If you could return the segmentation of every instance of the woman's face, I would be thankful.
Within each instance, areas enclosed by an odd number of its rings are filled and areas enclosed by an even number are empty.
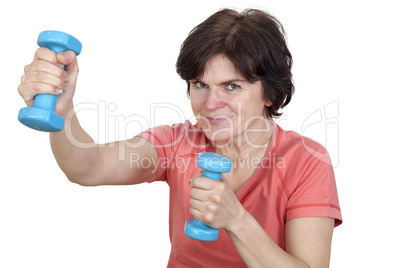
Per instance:
[[[238,143],[247,142],[251,142],[260,133],[267,133],[268,121],[265,115],[264,107],[272,104],[263,98],[263,92],[261,82],[249,83],[242,76],[238,74],[232,62],[222,54],[218,54],[207,61],[205,67],[203,76],[198,80],[190,80],[190,97],[193,112],[205,134],[210,140],[215,141],[217,145],[224,145],[235,144],[239,146],[244,145]]]

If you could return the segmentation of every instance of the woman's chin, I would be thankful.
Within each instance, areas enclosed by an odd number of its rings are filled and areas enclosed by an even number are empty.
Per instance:
[[[207,138],[217,145],[226,146],[228,146],[231,142],[233,138],[228,131],[224,131],[218,132],[220,131],[210,132],[204,132]]]

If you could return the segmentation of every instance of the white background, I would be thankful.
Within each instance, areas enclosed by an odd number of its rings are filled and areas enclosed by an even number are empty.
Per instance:
[[[1,53],[0,70],[2,101],[1,109],[0,238],[0,267],[166,267],[170,249],[168,234],[168,186],[162,183],[127,186],[86,188],[70,183],[59,169],[50,150],[48,134],[34,131],[22,126],[17,120],[18,110],[25,105],[16,91],[24,66],[30,62],[37,47],[36,40],[40,31],[53,29],[68,32],[82,41],[84,49],[79,57],[80,74],[75,104],[89,103],[100,109],[81,111],[79,117],[82,125],[99,142],[129,138],[146,128],[151,121],[157,124],[170,124],[192,118],[185,84],[175,72],[175,62],[182,42],[193,27],[222,7],[233,7],[240,10],[249,7],[259,7],[270,12],[282,22],[288,34],[289,47],[293,55],[296,92],[279,123],[284,128],[303,133],[326,145],[333,159],[344,222],[334,233],[331,267],[396,267],[400,264],[401,236],[400,217],[401,201],[400,197],[401,175],[400,105],[402,48],[400,6],[398,1],[285,1],[222,1],[122,1],[21,1],[1,1],[0,7]],[[124,118],[138,118],[143,117],[143,123],[130,123]],[[155,108],[156,103],[171,103],[171,108]]]

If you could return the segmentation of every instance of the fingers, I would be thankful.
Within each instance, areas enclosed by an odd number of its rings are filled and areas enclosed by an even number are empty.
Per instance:
[[[30,70],[21,77],[21,83],[18,88],[18,91],[21,96],[27,103],[27,104],[31,104],[34,97],[38,94],[42,94],[46,93],[51,94],[58,94],[62,93],[66,86],[65,78],[64,74],[62,77],[42,71],[36,69],[31,67],[33,70]]]
[[[45,84],[37,83],[33,83],[29,84],[22,84],[18,87],[18,91],[21,96],[27,104],[28,106],[32,106],[34,97],[38,94],[42,94],[46,93],[51,94],[59,94],[63,92],[59,89],[55,88],[54,86]]]
[[[215,187],[219,184],[223,182],[209,178],[205,177],[203,177],[201,174],[201,173],[189,180],[190,185],[194,188],[198,188],[206,190],[210,190]]]
[[[189,181],[191,187],[189,205],[190,205],[189,212],[195,218],[214,228],[223,228],[225,229],[230,227],[244,209],[229,184],[225,180],[219,181],[204,177],[200,174]]]
[[[214,226],[214,222],[217,217],[218,212],[220,208],[216,205],[211,203],[207,204],[204,202],[198,200],[190,199],[190,207],[189,209],[190,215],[212,227]]]
[[[41,47],[37,49],[34,56],[34,61],[37,60],[43,60],[50,63],[54,65],[57,65],[58,63],[55,52],[49,49],[44,47]]]
[[[35,95],[47,93],[50,94],[60,94],[66,87],[66,83],[68,76],[66,72],[62,69],[63,64],[59,63],[54,52],[46,48],[39,48],[36,52],[32,63],[24,67],[24,74],[21,78],[21,83],[18,88],[19,93],[28,105],[32,105],[33,101]]]
[[[223,182],[204,177],[203,178],[200,174],[189,181],[191,185],[190,196],[190,213],[193,217],[198,219],[211,226],[214,225],[220,206],[222,206],[223,202],[223,194],[222,189],[226,190]]]
[[[191,199],[204,202],[209,201],[210,197],[210,191],[198,188],[194,188],[193,186],[190,191],[190,195]]]
[[[34,60],[43,61],[50,63],[52,65],[57,66],[61,68],[66,67],[66,71],[70,73],[78,73],[78,69],[77,58],[76,54],[72,51],[65,51],[60,53],[56,55],[54,52],[47,48],[41,47],[36,52],[34,58]]]
[[[208,213],[206,212],[212,213],[216,213],[218,210],[218,205],[214,203],[208,202],[210,203],[205,203],[208,201],[204,201],[195,199],[190,199],[190,208],[197,210],[203,213]]]
[[[24,84],[45,84],[51,86],[52,86],[54,92],[37,92],[40,93],[58,93],[56,89],[64,90],[66,84],[65,82],[67,77],[63,75],[61,77],[59,76],[42,71],[38,70],[31,70],[21,78],[21,83]]]

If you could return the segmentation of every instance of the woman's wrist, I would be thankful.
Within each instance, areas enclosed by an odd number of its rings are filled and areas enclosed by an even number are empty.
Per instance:
[[[236,235],[237,233],[242,232],[248,225],[249,227],[250,220],[254,219],[253,218],[251,214],[245,209],[244,210],[243,206],[239,213],[232,221],[226,229],[227,233]]]
[[[75,114],[74,111],[74,104],[71,100],[71,102],[65,103],[63,103],[62,107],[57,107],[55,111],[58,114],[64,118],[65,120],[70,119],[71,119],[72,115]],[[68,117],[70,118],[67,118]]]

